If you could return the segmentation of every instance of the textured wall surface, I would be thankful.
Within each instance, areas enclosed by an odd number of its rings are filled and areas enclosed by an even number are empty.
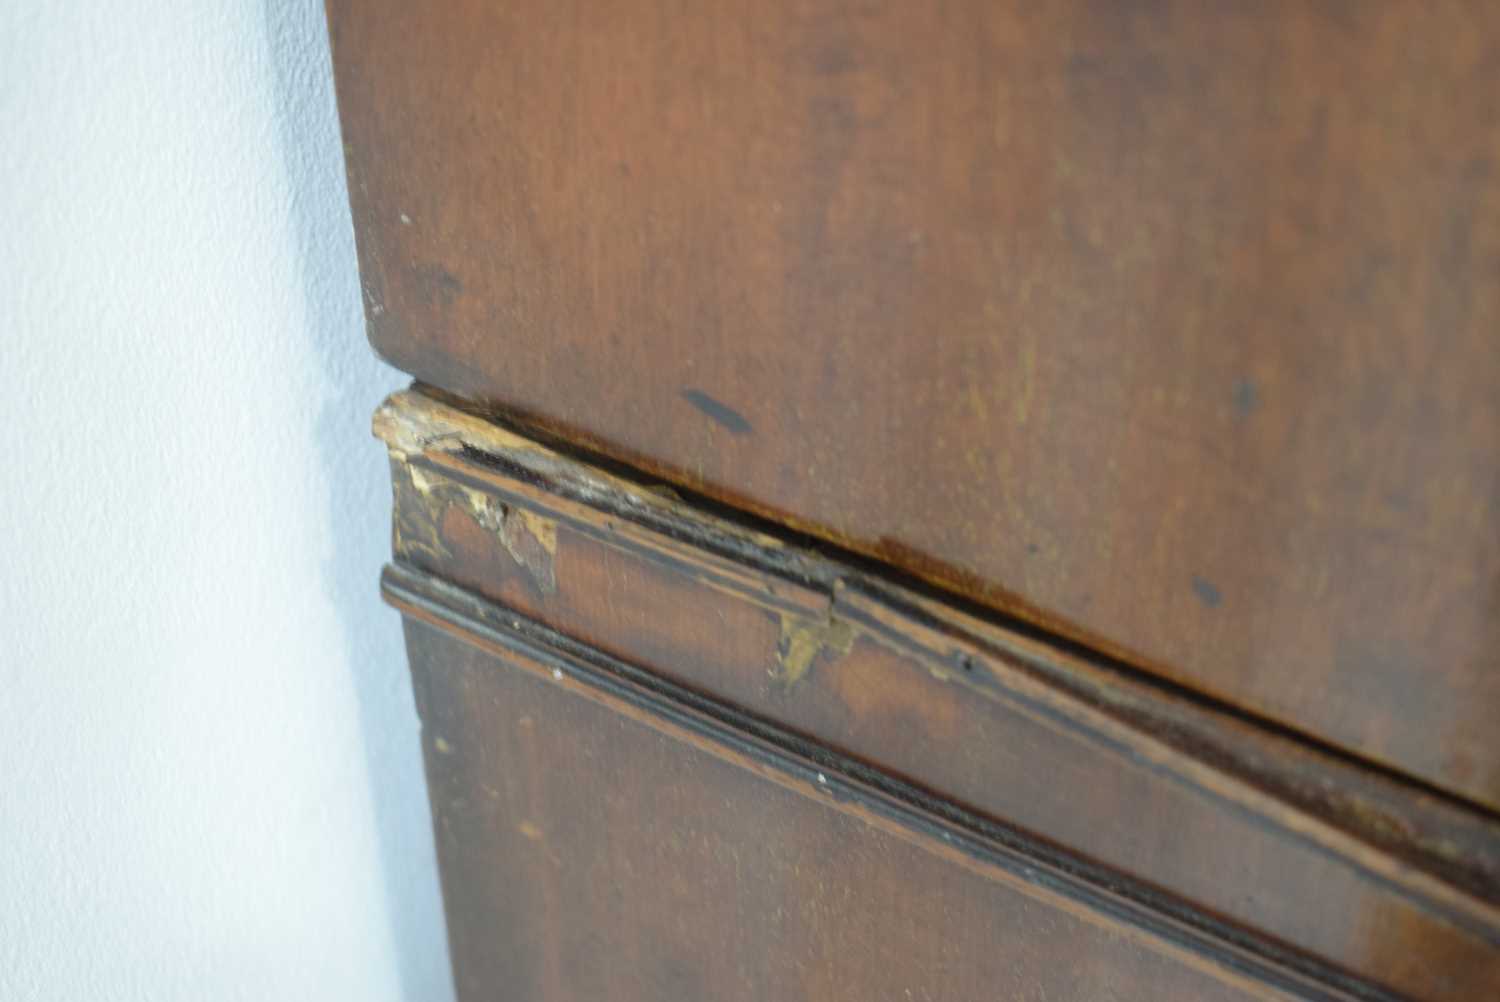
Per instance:
[[[414,714],[395,615],[377,602],[377,572],[387,546],[388,500],[382,451],[368,435],[368,414],[400,377],[375,362],[364,341],[322,10],[314,1],[120,3],[7,0],[0,8],[0,438],[4,453],[0,598],[0,999],[440,999],[451,996]]]

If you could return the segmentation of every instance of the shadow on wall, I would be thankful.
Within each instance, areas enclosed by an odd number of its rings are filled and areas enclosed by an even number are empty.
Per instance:
[[[293,202],[291,213],[309,318],[305,328],[329,390],[319,410],[314,435],[325,468],[340,471],[329,479],[331,554],[324,570],[324,586],[340,618],[357,697],[393,942],[404,995],[412,999],[448,1001],[453,995],[417,722],[397,617],[378,601],[378,571],[388,552],[390,502],[384,453],[369,433],[369,418],[384,395],[407,381],[399,373],[377,361],[366,341],[323,6],[319,0],[265,0],[265,20],[275,79],[278,129]]]

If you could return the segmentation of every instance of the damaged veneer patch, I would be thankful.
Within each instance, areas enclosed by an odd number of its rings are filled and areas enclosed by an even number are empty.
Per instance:
[[[542,594],[550,595],[556,592],[556,581],[554,567],[557,545],[556,523],[522,508],[511,506],[500,506],[503,511],[498,528],[488,527],[495,531],[504,548],[524,571]]]
[[[780,616],[781,631],[777,647],[777,666],[772,675],[786,688],[795,685],[805,677],[820,654],[839,656],[848,654],[854,642],[854,629],[850,624],[830,616],[815,620],[782,612]]]
[[[450,580],[486,574],[549,596],[556,593],[559,523],[566,527],[569,567],[592,571],[606,547],[671,573],[669,584],[647,574],[589,574],[553,603],[507,592],[482,621],[488,629],[526,617],[575,638],[604,634],[622,649],[611,654],[754,715],[784,721],[791,731],[874,760],[927,788],[948,790],[980,812],[1056,837],[1103,864],[1131,870],[1140,863],[1067,789],[1077,783],[1109,784],[1176,806],[1140,823],[1140,838],[1178,848],[1180,823],[1227,831],[1226,841],[1199,846],[1191,873],[1172,862],[1141,877],[1246,925],[1301,935],[1302,914],[1282,912],[1212,878],[1232,859],[1252,858],[1263,873],[1295,872],[1303,883],[1335,883],[1346,898],[1396,908],[1444,950],[1469,951],[1474,930],[1493,941],[1494,833],[1489,821],[1137,679],[1123,667],[945,601],[943,596],[875,576],[801,543],[733,522],[666,487],[633,480],[414,391],[393,396],[375,418],[394,461],[397,566],[386,572],[401,586],[428,578],[429,599],[392,599],[410,615],[426,614],[467,587]],[[1330,911],[1331,932],[1314,946],[1340,964],[1349,956],[1338,913]],[[1037,778],[1032,760],[1058,762],[1067,784]],[[719,602],[737,603],[730,618],[712,619]],[[477,620],[480,614],[464,604],[455,615]]]
[[[393,454],[393,479],[398,493],[397,516],[393,527],[396,553],[436,561],[453,556],[442,532],[443,521],[454,508],[488,533],[525,573],[527,577],[543,596],[556,593],[554,562],[557,549],[556,523],[521,507],[504,504],[485,493],[409,463]]]

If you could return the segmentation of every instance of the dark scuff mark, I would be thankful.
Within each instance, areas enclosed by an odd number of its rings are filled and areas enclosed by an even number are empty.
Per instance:
[[[464,290],[463,282],[454,274],[439,264],[413,266],[412,273],[416,281],[415,292],[425,306],[450,306],[457,300]]]
[[[1209,608],[1216,608],[1222,603],[1222,595],[1218,588],[1211,582],[1201,577],[1194,576],[1192,580],[1192,588],[1199,599]]]
[[[680,395],[701,412],[735,435],[744,435],[752,432],[752,425],[738,412],[699,390],[692,388],[685,388]]]
[[[1247,377],[1241,377],[1235,381],[1233,389],[1233,404],[1236,417],[1241,418],[1248,417],[1259,405],[1259,396],[1255,383]]]
[[[856,67],[855,57],[848,46],[835,43],[824,47],[813,53],[812,66],[817,75],[832,76],[848,73]]]

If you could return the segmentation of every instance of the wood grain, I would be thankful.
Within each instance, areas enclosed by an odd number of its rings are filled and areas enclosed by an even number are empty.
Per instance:
[[[1346,980],[1408,997],[1466,1000],[1500,992],[1500,826],[1490,816],[1150,684],[1034,631],[964,613],[863,569],[694,507],[643,482],[600,468],[420,393],[402,393],[378,411],[375,425],[393,453],[396,567],[387,572],[386,595],[407,615],[478,642],[522,615],[641,669],[935,796],[994,837],[1028,839],[1031,853],[1164,916],[1336,989]]]
[[[844,779],[776,755],[766,757],[726,744],[593,687],[571,674],[577,664],[515,650],[489,652],[418,621],[407,622],[408,648],[418,689],[458,992],[464,1002],[486,999],[727,999],[870,1000],[1020,998],[1286,999],[1300,995],[1275,986],[1262,967],[1238,970],[1231,955],[1213,956],[1141,928],[966,849],[941,828],[922,829],[912,812],[882,813]],[[1304,998],[1337,998],[1314,989]]]
[[[1496,808],[1500,801],[1500,297],[1500,6],[1486,0],[1370,3],[842,2],[410,3],[334,0],[328,6],[370,336],[381,354],[428,382],[510,410],[695,489],[875,556],[1203,692]]]

